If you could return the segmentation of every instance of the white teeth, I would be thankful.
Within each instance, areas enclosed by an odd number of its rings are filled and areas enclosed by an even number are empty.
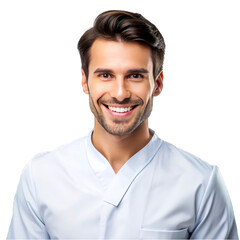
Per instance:
[[[133,107],[124,108],[114,107],[108,106],[108,107],[111,111],[121,113],[130,111],[132,108]]]

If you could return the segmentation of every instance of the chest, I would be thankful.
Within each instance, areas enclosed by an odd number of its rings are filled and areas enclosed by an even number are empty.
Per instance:
[[[153,168],[149,168],[142,174],[133,179],[131,183],[124,188],[118,187],[124,185],[124,179],[119,179],[120,182],[114,181],[109,189],[104,191],[97,179],[90,178],[78,185],[70,181],[66,184],[62,184],[56,187],[56,183],[48,184],[44,189],[50,194],[45,194],[40,200],[40,209],[48,232],[51,237],[57,239],[63,238],[94,239],[127,238],[136,239],[153,238],[157,239],[166,238],[188,238],[187,228],[194,220],[195,207],[194,204],[194,194],[189,194],[186,183],[177,177],[166,181],[164,177],[156,176]]]

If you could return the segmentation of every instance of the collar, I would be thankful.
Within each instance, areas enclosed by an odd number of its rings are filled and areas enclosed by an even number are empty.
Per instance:
[[[123,197],[134,180],[141,171],[150,163],[157,152],[161,145],[162,141],[154,132],[155,131],[150,130],[153,134],[152,138],[147,145],[146,145],[129,159],[122,167],[117,174],[115,173],[107,159],[93,146],[91,138],[93,131],[90,132],[87,138],[87,154],[90,165],[94,172],[96,176],[103,186],[104,189],[103,200],[117,207]]]

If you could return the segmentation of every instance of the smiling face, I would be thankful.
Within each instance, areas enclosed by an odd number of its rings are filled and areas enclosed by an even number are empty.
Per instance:
[[[125,136],[130,134],[142,124],[147,124],[146,120],[148,119],[152,109],[153,96],[159,95],[162,88],[162,72],[154,82],[153,73],[153,66],[150,47],[134,42],[122,42],[99,39],[97,39],[93,44],[90,50],[90,57],[88,81],[82,69],[83,78],[82,83],[84,92],[89,94],[89,99],[90,107],[96,119],[95,124],[99,125],[109,133],[118,136]]]

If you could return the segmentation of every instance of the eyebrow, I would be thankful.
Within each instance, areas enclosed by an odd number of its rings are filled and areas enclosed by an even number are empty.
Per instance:
[[[109,69],[99,68],[97,68],[94,72],[94,74],[99,73],[113,73],[113,71]]]
[[[135,73],[142,73],[145,74],[143,73],[147,74],[150,72],[146,69],[142,68],[138,68],[136,69],[131,69],[127,71],[128,74]]]
[[[147,69],[143,68],[138,68],[134,69],[131,69],[127,71],[127,74],[136,73],[143,73],[148,74],[149,72]],[[97,68],[94,72],[94,74],[99,73],[112,73],[114,72],[110,69],[101,68]]]

